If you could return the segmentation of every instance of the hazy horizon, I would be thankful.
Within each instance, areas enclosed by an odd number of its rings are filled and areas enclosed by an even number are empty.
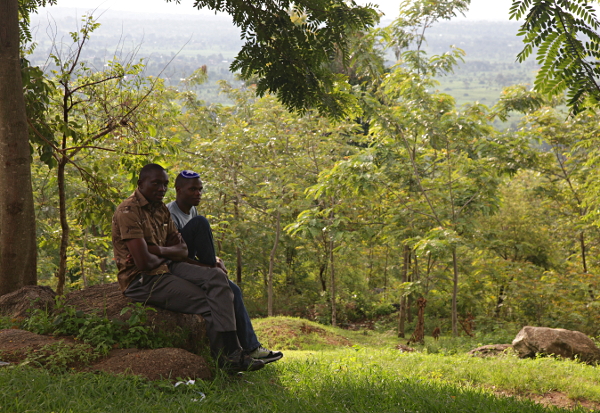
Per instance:
[[[193,9],[193,0],[181,0],[180,5],[172,1],[168,3],[164,0],[58,0],[58,5],[40,8],[40,15],[48,11],[51,15],[52,10],[74,8],[80,14],[93,10],[98,12],[113,11],[139,12],[145,14],[170,15],[183,15],[188,16],[193,13],[204,15],[216,15],[212,11],[205,9]],[[472,0],[470,8],[465,17],[460,16],[452,20],[489,21],[509,21],[508,14],[512,0],[506,0]],[[359,4],[379,4],[378,9],[385,14],[384,19],[394,19],[398,14],[399,0],[376,0],[372,1],[358,0]],[[228,16],[224,12],[217,15]]]

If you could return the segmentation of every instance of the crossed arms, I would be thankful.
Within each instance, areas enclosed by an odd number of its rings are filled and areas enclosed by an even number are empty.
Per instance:
[[[181,236],[178,232],[174,232],[168,235],[165,246],[160,246],[152,244],[149,246],[144,238],[136,238],[124,240],[136,267],[142,271],[150,271],[156,268],[168,260],[179,261],[186,261],[188,253],[186,245]]]

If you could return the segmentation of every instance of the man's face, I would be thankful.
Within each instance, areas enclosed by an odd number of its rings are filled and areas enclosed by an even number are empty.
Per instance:
[[[168,177],[165,171],[150,170],[143,180],[138,180],[138,189],[150,203],[158,203],[163,201],[168,185]]]
[[[190,179],[186,179],[181,187],[176,188],[177,196],[177,201],[186,205],[197,206],[200,202],[203,189],[203,184],[200,178],[194,178]]]

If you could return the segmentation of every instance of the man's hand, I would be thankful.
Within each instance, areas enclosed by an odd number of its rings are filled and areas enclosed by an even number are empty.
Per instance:
[[[142,271],[150,271],[156,268],[165,262],[165,259],[154,254],[151,250],[153,246],[148,246],[144,238],[137,238],[125,240],[126,245],[130,253],[130,255],[136,267]],[[127,258],[127,262],[129,262],[129,258]]]
[[[184,241],[180,233],[178,232],[172,232],[167,238],[165,246],[173,246],[178,245],[184,243]]]
[[[187,247],[181,235],[177,232],[172,232],[174,233],[169,234],[165,242],[165,246],[151,245],[148,246],[148,251],[152,254],[156,255],[163,258],[175,261],[184,261],[187,257]]]

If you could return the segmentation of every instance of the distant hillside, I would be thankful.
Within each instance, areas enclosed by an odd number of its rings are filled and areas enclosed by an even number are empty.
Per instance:
[[[83,53],[83,57],[99,68],[116,54],[125,56],[137,49],[137,58],[143,58],[147,66],[147,74],[154,75],[162,74],[170,84],[174,84],[200,66],[207,65],[209,70],[209,82],[201,91],[202,98],[210,102],[226,103],[225,99],[218,95],[216,81],[222,79],[234,82],[235,78],[229,71],[229,64],[241,47],[240,32],[227,17],[196,14],[192,9],[188,15],[161,15],[138,13],[105,12],[97,18],[102,25],[93,36]],[[441,22],[426,32],[427,41],[426,50],[431,54],[441,54],[448,50],[451,44],[466,51],[465,62],[459,66],[454,74],[441,79],[440,91],[453,95],[459,104],[477,100],[491,106],[497,99],[502,87],[516,83],[531,83],[537,66],[531,62],[522,65],[515,62],[516,56],[523,46],[517,35],[518,23],[486,22],[463,22]],[[35,40],[39,44],[31,60],[36,64],[44,65],[52,47],[52,39],[56,39],[59,51],[61,42],[69,42],[68,32],[73,31],[81,24],[81,10],[55,7],[50,9],[53,15],[35,15],[32,20]]]

